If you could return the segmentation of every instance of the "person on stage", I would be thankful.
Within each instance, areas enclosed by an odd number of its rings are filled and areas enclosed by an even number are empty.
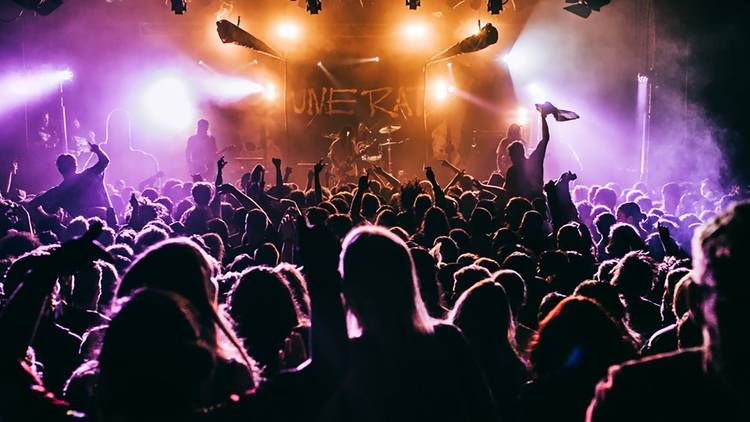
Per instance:
[[[196,134],[192,136],[188,139],[186,151],[186,157],[188,168],[190,175],[194,175],[198,174],[205,176],[213,171],[212,165],[217,161],[217,148],[215,138],[208,133],[209,123],[206,119],[202,119],[197,122],[197,127]]]
[[[341,130],[336,138],[329,148],[328,156],[331,161],[333,174],[338,183],[355,183],[358,175],[358,170],[356,161],[357,155],[357,150],[355,141],[353,138],[353,132],[351,127],[347,126],[341,129]]]
[[[525,144],[521,134],[521,128],[518,124],[514,123],[507,128],[507,136],[500,141],[496,150],[496,170],[501,174],[505,174],[512,164],[508,151],[508,147],[514,142],[518,141]]]

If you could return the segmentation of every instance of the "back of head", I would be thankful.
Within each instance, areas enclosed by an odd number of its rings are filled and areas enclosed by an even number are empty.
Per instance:
[[[459,327],[469,339],[485,338],[492,342],[501,341],[505,343],[513,338],[514,330],[514,325],[510,310],[508,298],[502,286],[490,280],[485,280],[474,285],[459,297],[449,317],[449,321]]]
[[[617,194],[612,188],[606,187],[602,187],[595,192],[593,203],[595,205],[602,205],[607,207],[610,211],[614,211],[617,201]]]
[[[280,274],[274,271],[269,267],[253,267],[244,272],[230,290],[227,303],[231,317],[237,324],[239,336],[244,339],[245,346],[251,356],[265,366],[275,366],[278,360],[279,351],[283,346],[284,341],[299,323],[298,311],[289,289]]]
[[[631,225],[623,223],[618,223],[611,227],[608,245],[606,247],[606,252],[613,258],[623,258],[627,253],[635,251],[645,251],[646,247],[645,243],[641,238],[636,229]]]
[[[516,141],[511,143],[508,147],[508,154],[510,158],[512,163],[515,165],[522,163],[525,158],[525,148],[522,142]]]
[[[192,241],[185,239],[174,239],[161,242],[149,248],[133,262],[122,278],[117,289],[117,297],[124,297],[141,288],[152,288],[180,294],[191,302],[200,312],[204,312],[214,307],[216,299],[209,294],[211,287],[209,286],[213,269],[205,252]]]
[[[413,261],[404,241],[381,227],[361,227],[351,231],[344,240],[339,266],[343,281],[343,288],[348,308],[357,319],[365,335],[379,336],[382,341],[421,332],[431,332],[432,325],[420,296]]]
[[[750,319],[745,304],[750,293],[750,287],[746,281],[747,264],[750,260],[750,202],[745,201],[736,204],[709,222],[693,239],[693,249],[695,276],[691,288],[691,296],[696,296],[700,307],[699,311],[705,340],[708,344],[711,362],[728,383],[736,396],[745,399],[750,391],[750,366],[745,352],[746,332]]]
[[[453,298],[455,301],[458,297],[475,284],[490,277],[491,273],[485,268],[473,264],[462,268],[454,274]]]
[[[104,420],[158,420],[169,415],[169,419],[185,417],[189,415],[203,385],[213,368],[213,357],[201,340],[196,312],[187,300],[174,293],[150,290],[137,290],[118,310],[105,333],[99,358],[99,372],[97,394],[98,411]]]
[[[513,123],[508,126],[507,133],[507,138],[512,140],[516,140],[520,139],[521,135],[521,128],[518,124],[514,123]]]
[[[516,317],[526,303],[527,290],[526,283],[521,275],[515,271],[507,269],[503,269],[495,273],[492,277],[493,281],[501,285],[507,294],[511,310]]]
[[[530,357],[535,371],[541,376],[559,372],[578,373],[597,379],[604,375],[610,365],[621,362],[635,356],[635,350],[627,335],[607,314],[596,302],[586,298],[573,296],[562,300],[540,324],[539,329],[530,346]]]
[[[196,205],[204,207],[208,205],[211,199],[213,193],[213,189],[212,185],[206,182],[199,182],[194,184],[192,188],[191,193]]]
[[[279,253],[275,245],[271,243],[265,243],[257,248],[255,252],[254,261],[256,265],[263,265],[273,267],[277,265],[279,260]]]
[[[56,166],[61,175],[66,177],[76,172],[77,165],[77,161],[74,155],[68,154],[62,154],[57,157],[56,162]]]
[[[615,268],[612,283],[617,289],[620,294],[626,299],[639,297],[648,295],[653,286],[656,273],[655,265],[652,259],[642,252],[630,252],[623,257]]]
[[[588,298],[593,300],[599,304],[614,320],[622,320],[625,316],[625,308],[619,297],[618,293],[614,286],[608,283],[599,281],[588,280],[579,284],[573,293],[574,295]]]

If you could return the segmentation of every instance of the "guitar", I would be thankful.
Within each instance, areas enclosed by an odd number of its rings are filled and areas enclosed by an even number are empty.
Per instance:
[[[188,166],[190,175],[202,174],[211,171],[214,163],[216,162],[216,160],[227,152],[237,150],[237,146],[233,144],[226,147],[216,152],[211,159],[205,158],[204,160],[196,161],[192,161],[188,163]]]

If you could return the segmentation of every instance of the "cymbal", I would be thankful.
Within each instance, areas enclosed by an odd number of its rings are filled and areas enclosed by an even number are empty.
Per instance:
[[[399,142],[392,141],[388,141],[390,142],[386,142],[378,145],[383,146],[389,146],[398,145],[404,143],[404,141],[397,141]]]
[[[379,129],[378,132],[381,134],[391,134],[401,129],[401,126],[392,125],[390,126],[386,126]]]

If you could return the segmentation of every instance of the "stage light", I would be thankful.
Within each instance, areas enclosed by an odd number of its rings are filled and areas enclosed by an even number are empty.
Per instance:
[[[8,74],[0,77],[0,92],[4,93],[0,97],[0,114],[6,110],[8,110],[32,100],[39,98],[57,91],[58,92],[62,83],[72,80],[74,75],[70,69],[52,71],[48,70],[33,71],[22,74],[18,73]]]
[[[451,68],[452,67],[452,63],[450,62],[448,62],[447,65],[447,67]]]
[[[528,91],[531,96],[532,102],[533,100],[535,103],[547,101],[547,95],[544,89],[537,83],[532,83],[527,86]]]
[[[171,10],[177,15],[181,15],[185,13],[187,9],[187,0],[171,0]]]
[[[592,13],[592,11],[600,11],[601,7],[609,4],[612,0],[566,0],[566,4],[567,3],[572,5],[564,7],[564,10],[568,11],[580,17],[584,18],[588,18]]]
[[[455,89],[454,87],[443,80],[439,80],[434,83],[433,88],[433,94],[436,100],[440,102],[444,102],[448,99],[450,95]]]
[[[316,65],[319,67],[322,67],[323,65],[321,61],[318,61]]]
[[[407,24],[403,27],[403,34],[408,38],[414,40],[424,38],[427,34],[427,29],[426,25],[420,22],[415,22]]]
[[[517,110],[517,114],[515,123],[516,123],[521,126],[524,126],[528,124],[528,110],[522,107]]]
[[[291,40],[295,40],[299,38],[301,30],[300,30],[299,26],[293,23],[289,22],[282,22],[276,26],[276,31],[277,35],[284,39]]]
[[[148,119],[156,125],[168,130],[177,131],[189,130],[195,122],[196,114],[190,94],[185,84],[175,77],[163,77],[151,83],[144,92],[141,99],[142,109]]]
[[[275,101],[278,96],[278,91],[276,87],[273,83],[269,83],[264,87],[263,92],[264,98],[269,101]]]
[[[72,71],[68,69],[67,69],[56,72],[55,77],[60,81],[67,81],[72,80],[74,75]]]
[[[492,15],[496,15],[503,11],[503,0],[488,0],[487,5],[487,9]]]
[[[205,94],[219,102],[233,102],[238,101],[255,94],[265,92],[265,88],[260,84],[248,79],[232,76],[216,74],[204,79]]]
[[[375,62],[379,62],[380,60],[380,58],[379,57],[375,57],[374,60]]]
[[[309,13],[313,15],[318,14],[321,9],[322,11],[322,4],[321,0],[306,0],[306,9]]]
[[[480,51],[498,42],[499,36],[499,32],[491,23],[487,23],[477,33],[462,40],[432,57],[427,62],[428,64],[443,60],[448,59],[457,55]]]
[[[259,52],[280,60],[282,60],[282,55],[277,52],[265,43],[242,29],[237,25],[226,20],[221,20],[216,22],[217,32],[222,42],[226,44],[230,43],[242,46]]]

